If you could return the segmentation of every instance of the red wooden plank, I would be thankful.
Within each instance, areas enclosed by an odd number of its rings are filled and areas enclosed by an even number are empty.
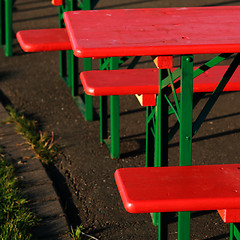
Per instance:
[[[55,6],[61,6],[63,4],[62,1],[63,0],[52,0],[51,3]]]
[[[218,212],[223,221],[223,222],[228,223],[234,223],[238,222],[239,224],[240,220],[240,209],[225,209],[223,210],[218,210]]]
[[[125,70],[97,71],[90,71],[82,72],[80,76],[84,89],[87,94],[95,96],[114,95],[122,95],[145,94],[154,94],[158,93],[159,86],[158,81],[158,69],[129,69]],[[213,92],[215,89],[219,81],[227,69],[228,66],[217,66],[210,69],[204,73],[193,80],[193,92]],[[224,91],[240,91],[240,68],[238,68],[226,86]]]
[[[75,11],[64,13],[64,20],[68,31],[75,55],[79,57],[94,57],[117,56],[142,56],[146,55],[150,56],[171,55],[218,53],[240,52],[240,33],[239,29],[240,19],[240,6],[215,7],[165,8],[137,9],[119,9],[109,10]]]
[[[239,179],[240,175],[240,164],[232,164],[227,165],[211,165],[179,167],[129,168],[118,169],[115,173],[115,179],[125,208],[128,212],[135,213],[166,212],[185,211],[199,211],[206,210],[229,209],[240,209],[240,183]]]
[[[66,29],[62,28],[58,28],[54,29],[43,29],[27,30],[19,31],[16,36],[19,43],[22,49],[26,52],[36,52],[49,51],[70,50],[72,49],[71,46],[67,33]]]

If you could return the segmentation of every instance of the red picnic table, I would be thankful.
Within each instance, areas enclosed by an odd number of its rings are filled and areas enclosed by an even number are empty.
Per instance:
[[[168,107],[175,113],[180,132],[179,141],[179,166],[191,165],[192,159],[192,137],[197,131],[238,66],[240,61],[240,34],[239,30],[240,18],[240,7],[232,7],[163,8],[147,9],[130,9],[87,11],[83,12],[75,11],[63,13],[66,27],[75,56],[83,58],[95,58],[129,56],[157,56],[158,76],[159,89],[156,102],[156,107],[152,108],[148,116],[156,119],[156,124],[153,130],[155,134],[154,148],[155,154],[154,166],[166,166],[168,161]],[[192,120],[193,98],[193,79],[230,56],[237,53],[232,62],[224,73],[206,105],[193,124]],[[190,218],[190,212],[179,212],[179,225],[178,240],[185,240],[190,238],[190,230],[189,226]],[[193,54],[221,54],[194,70],[193,69]],[[111,142],[120,137],[113,131],[119,128],[119,118],[111,115],[114,119],[111,126]],[[181,67],[172,72],[172,56],[181,55]],[[180,78],[179,85],[181,89],[179,100],[176,94],[175,80]],[[159,221],[159,239],[166,239],[166,235],[160,225],[164,222]],[[118,104],[118,96],[111,96],[111,103],[113,109]],[[174,98],[174,105],[169,101],[169,85]],[[115,89],[111,95],[118,94],[119,89]],[[161,219],[160,214],[157,219]],[[87,18],[87,24],[84,23]]]

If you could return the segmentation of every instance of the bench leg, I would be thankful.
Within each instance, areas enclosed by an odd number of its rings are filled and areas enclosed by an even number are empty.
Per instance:
[[[192,111],[193,105],[192,107],[193,93],[193,56],[181,56],[181,65],[182,71],[181,84],[180,107],[180,128],[179,151],[179,166],[188,166],[192,164]],[[190,212],[179,212],[178,215],[179,220],[178,221],[178,240],[190,240]]]
[[[0,0],[0,45],[4,48],[5,54],[7,57],[12,56],[12,14],[12,1],[10,0],[8,1],[4,0]]]
[[[60,75],[71,89],[73,97],[77,105],[84,116],[86,121],[93,121],[93,100],[92,96],[84,94],[84,100],[81,99],[79,95],[78,88],[79,75],[78,70],[78,58],[75,57],[72,50],[67,51],[60,51]],[[64,29],[65,25],[63,19],[63,13],[67,11],[71,11],[73,10],[80,9],[77,1],[67,0],[63,6],[59,6],[58,12],[59,16],[59,27]],[[84,59],[84,71],[92,70],[92,58]],[[82,9],[87,10],[91,10],[87,8],[91,6],[91,0],[86,0],[82,5]]]
[[[4,8],[5,10],[4,4],[4,0],[0,0],[0,44],[2,48],[5,44],[5,34],[4,36],[5,30],[5,13]]]
[[[154,153],[155,151],[154,165],[155,167],[159,167],[168,166],[168,104],[164,96],[166,92],[162,88],[162,80],[165,79],[168,75],[168,73],[166,69],[159,69],[159,93],[157,99],[156,121],[155,134],[155,142]],[[154,213],[153,216],[153,223],[154,225],[158,225],[158,238],[159,240],[163,240],[168,239],[168,225],[167,214],[165,213]]]
[[[84,101],[79,97],[78,86],[79,77],[78,68],[78,58],[75,57],[72,50],[67,50],[69,51],[60,51],[60,75],[71,89],[72,95],[77,105],[87,121],[92,121],[93,119],[93,100],[92,96],[91,96],[84,94]],[[91,58],[87,58],[85,59],[84,60],[84,71],[87,71],[92,70],[92,60]]]
[[[155,107],[146,107],[146,149],[145,162],[145,166],[148,167],[153,167],[154,165],[154,137],[155,113]]]
[[[240,224],[238,223],[231,223],[230,226],[230,240],[240,240]]]
[[[86,94],[84,94],[85,111],[85,115],[84,113],[85,119],[87,121],[93,121],[93,97]],[[85,58],[84,61],[84,71],[87,71],[92,70],[92,59],[90,58]],[[78,84],[79,75],[76,77],[77,81],[76,80],[75,84],[74,88],[76,89],[77,88],[76,84]]]
[[[9,0],[5,1],[5,18],[6,28],[5,26],[6,34],[6,39],[5,54],[7,57],[12,56],[13,52],[12,47],[12,30],[13,32],[12,25],[12,0]]]
[[[107,111],[108,113],[107,97],[100,97],[100,142],[106,144],[110,151],[111,158],[119,158],[120,156],[120,129],[119,124],[120,126],[119,115],[119,96],[110,96],[110,139],[108,139],[108,122]],[[103,70],[115,70],[119,68],[119,58],[117,57],[112,57],[109,59],[101,59],[100,62],[100,69]]]
[[[67,84],[67,55],[66,53],[68,52],[64,51],[60,51],[59,53],[60,65],[60,76]]]
[[[110,110],[111,126],[111,130],[110,128],[111,134],[111,158],[118,158],[120,155],[120,131],[119,112],[119,96],[110,96]]]
[[[104,143],[108,137],[108,100],[107,96],[100,96],[100,143]]]

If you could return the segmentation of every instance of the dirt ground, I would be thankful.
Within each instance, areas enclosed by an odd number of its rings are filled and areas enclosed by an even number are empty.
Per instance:
[[[152,225],[150,214],[129,214],[124,209],[114,181],[113,174],[115,170],[121,167],[144,166],[145,156],[145,109],[139,105],[134,96],[125,96],[120,98],[120,116],[121,158],[112,160],[106,146],[99,143],[99,121],[86,122],[71,96],[70,90],[65,83],[59,76],[59,52],[53,52],[26,54],[20,48],[15,38],[14,41],[14,57],[6,58],[0,48],[0,98],[5,105],[9,103],[29,117],[39,122],[41,130],[45,131],[54,132],[57,143],[65,146],[56,166],[48,170],[54,181],[70,223],[74,226],[81,224],[87,234],[94,235],[97,239],[110,240],[123,239],[127,240],[134,239],[138,240],[157,239],[157,228]],[[193,141],[193,164],[239,163],[240,145],[240,93],[225,93],[219,99],[205,122]],[[17,0],[15,6],[13,14],[13,25],[14,35],[18,30],[58,27],[58,8],[51,5],[50,0]],[[200,1],[186,0],[149,1],[123,0],[108,1],[100,0],[95,9],[151,7],[176,7],[199,6],[238,5],[239,1],[217,0],[204,0]],[[216,212],[193,212],[192,217],[192,239],[202,239],[209,240],[228,239],[229,233],[229,225],[223,223]],[[177,164],[178,141],[176,137],[169,145],[169,159],[170,165]],[[177,240],[177,215],[173,213],[169,217],[170,240]],[[137,67],[144,68],[153,66],[150,58],[143,58]],[[199,112],[207,98],[205,97],[194,112]],[[98,98],[94,98],[95,111],[98,112]],[[197,56],[194,63],[199,63],[203,60],[203,56]],[[79,62],[80,69],[82,67],[81,60]],[[122,68],[128,67],[126,62]]]

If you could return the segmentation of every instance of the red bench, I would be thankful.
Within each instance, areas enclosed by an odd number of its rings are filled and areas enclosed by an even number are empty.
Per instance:
[[[61,0],[53,0],[51,1],[52,5],[57,6],[61,6],[63,3],[63,1]]]
[[[218,210],[224,222],[227,223],[240,222],[240,183],[239,179],[240,173],[240,164],[228,164],[226,165],[213,165],[174,167],[166,167],[124,168],[116,170],[115,175],[115,180],[125,208],[129,213],[142,213],[165,212],[190,211]]]
[[[66,29],[64,28],[58,28],[54,29],[45,29],[25,30],[17,32],[16,36],[19,43],[22,49],[26,52],[35,52],[50,51],[71,50],[71,46]]]
[[[126,69],[122,70],[98,71],[88,71],[80,73],[80,78],[86,94],[94,96],[115,95],[133,95],[135,94],[144,96],[142,104],[144,106],[155,106],[156,102],[155,96],[159,90],[158,69]],[[215,66],[204,73],[197,77],[193,81],[193,92],[213,92],[217,85],[219,80],[219,76],[223,76],[229,66]],[[238,68],[226,86],[224,91],[240,91],[240,68]]]

